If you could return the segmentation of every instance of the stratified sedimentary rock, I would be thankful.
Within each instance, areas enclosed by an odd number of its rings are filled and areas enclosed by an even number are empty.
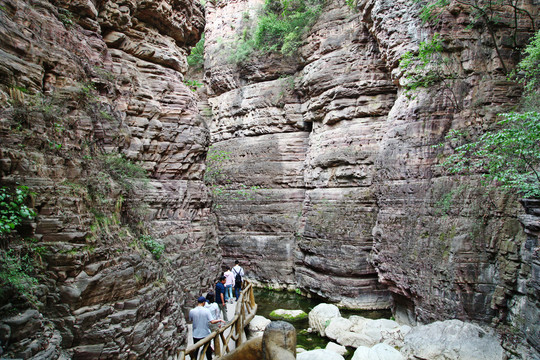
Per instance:
[[[516,198],[482,186],[480,176],[447,176],[439,166],[447,152],[434,148],[453,129],[466,131],[474,137],[494,125],[498,114],[517,104],[521,93],[520,85],[508,80],[506,72],[520,60],[515,50],[523,47],[537,26],[538,6],[531,1],[521,2],[519,15],[508,7],[497,8],[497,27],[488,27],[474,19],[474,10],[461,3],[451,3],[435,25],[420,20],[421,4],[412,5],[409,1],[368,0],[355,2],[352,10],[343,2],[329,1],[295,56],[257,55],[235,64],[233,57],[240,34],[257,25],[256,10],[262,2],[245,0],[209,6],[207,14],[205,79],[210,97],[212,144],[217,150],[230,155],[223,163],[226,196],[221,196],[218,208],[220,242],[226,261],[242,258],[248,275],[262,282],[300,289],[350,307],[375,308],[393,306],[398,321],[413,323],[449,318],[471,319],[487,322],[531,314],[535,301],[525,294],[531,292],[530,245],[516,216],[524,211]],[[407,51],[417,52],[421,42],[429,40],[437,32],[444,45],[440,55],[447,60],[442,71],[451,81],[406,93],[405,86],[408,81],[398,63]],[[253,189],[245,196],[234,195],[246,187]]]
[[[1,129],[0,172],[2,186],[27,185],[33,193],[33,204],[38,212],[37,218],[22,229],[24,235],[35,239],[30,248],[39,250],[38,266],[40,286],[35,292],[40,309],[17,314],[18,298],[3,298],[1,339],[4,355],[20,358],[35,357],[53,359],[61,355],[74,359],[168,358],[184,344],[187,331],[184,319],[184,309],[200,291],[211,286],[218,271],[220,256],[208,191],[202,181],[209,132],[200,120],[193,93],[183,84],[187,53],[200,37],[204,24],[203,10],[198,3],[189,1],[26,1],[6,0],[0,2],[0,71]],[[148,171],[149,181],[140,181],[129,176],[134,167],[135,163]],[[30,246],[13,242],[11,246],[18,252]],[[164,246],[164,252],[159,254],[159,245]]]

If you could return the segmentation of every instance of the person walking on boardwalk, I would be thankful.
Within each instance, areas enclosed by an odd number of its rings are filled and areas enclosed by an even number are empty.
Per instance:
[[[227,323],[228,319],[227,314],[227,309],[225,299],[225,280],[226,282],[225,276],[220,276],[219,280],[216,284],[215,293],[216,297],[216,301],[220,309],[223,313],[223,318]]]
[[[239,261],[237,259],[235,262],[235,266],[233,267],[232,271],[235,277],[235,285],[234,285],[236,300],[238,301],[242,287],[243,278],[244,276],[244,272],[243,268],[239,265]]]
[[[194,344],[203,339],[212,333],[209,327],[210,324],[214,324],[225,321],[218,319],[214,319],[210,311],[205,307],[206,301],[205,297],[202,296],[198,298],[198,304],[195,308],[190,310],[189,315],[189,319],[192,323],[193,330],[192,335]],[[212,360],[212,349],[210,345],[209,345],[206,352],[206,356],[207,360]],[[200,348],[196,352],[195,359],[197,359],[199,354]]]
[[[227,269],[224,273],[224,275],[226,278],[225,287],[226,291],[225,296],[225,302],[229,301],[229,299],[232,304],[233,300],[233,288],[235,284],[234,274],[232,272],[229,266]]]
[[[215,301],[215,296],[213,292],[209,292],[206,296],[206,301],[205,308],[209,309],[212,315],[214,320],[219,319],[220,319],[220,309],[218,305]]]

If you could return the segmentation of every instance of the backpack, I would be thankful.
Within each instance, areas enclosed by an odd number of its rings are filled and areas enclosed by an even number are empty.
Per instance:
[[[235,283],[240,284],[242,283],[242,279],[240,274],[235,271],[237,270],[233,269],[233,270],[236,275],[235,276]]]

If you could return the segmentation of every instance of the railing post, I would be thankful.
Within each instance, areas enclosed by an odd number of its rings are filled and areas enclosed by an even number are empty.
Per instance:
[[[214,337],[214,348],[216,356],[222,357],[220,356],[224,355],[221,353],[221,344],[220,337],[219,335]]]

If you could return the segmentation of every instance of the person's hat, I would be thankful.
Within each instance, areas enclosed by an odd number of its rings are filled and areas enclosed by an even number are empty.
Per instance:
[[[206,302],[206,298],[204,296],[200,296],[198,299],[198,303],[202,303]]]

